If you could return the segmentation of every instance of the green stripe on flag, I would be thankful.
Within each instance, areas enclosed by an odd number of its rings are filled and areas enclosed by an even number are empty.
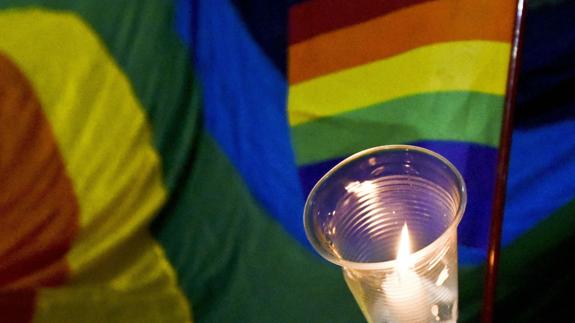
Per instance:
[[[187,181],[183,183],[166,210],[170,217],[162,218],[153,226],[162,228],[156,235],[166,248],[166,253],[180,274],[180,280],[194,307],[194,318],[200,322],[362,322],[363,318],[344,282],[340,269],[307,251],[294,240],[256,203],[237,172],[210,136],[202,132]],[[300,213],[293,217],[302,217]]]
[[[292,140],[296,155],[298,165],[305,165],[350,154],[374,146],[430,140],[464,141],[498,147],[503,103],[503,96],[472,92],[436,92],[406,97],[357,110],[329,117],[292,127]]]

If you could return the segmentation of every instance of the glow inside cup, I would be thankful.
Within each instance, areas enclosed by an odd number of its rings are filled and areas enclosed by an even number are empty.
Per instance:
[[[314,248],[326,259],[342,267],[345,280],[368,322],[456,322],[458,313],[457,254],[457,226],[461,219],[466,205],[466,191],[464,182],[459,172],[447,159],[429,150],[414,146],[402,145],[393,145],[372,148],[358,153],[344,160],[328,172],[315,186],[310,193],[305,205],[304,222],[307,236]]]

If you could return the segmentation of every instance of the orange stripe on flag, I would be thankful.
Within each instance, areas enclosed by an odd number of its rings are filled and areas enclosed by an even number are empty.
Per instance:
[[[434,1],[414,6],[359,24],[324,34],[290,46],[289,51],[289,83],[296,84],[326,74],[393,56],[412,49],[434,43],[467,40],[485,40],[510,42],[513,18],[514,3],[509,1],[490,0],[486,1],[462,0],[460,1]]]
[[[26,78],[10,60],[0,53],[0,182],[2,186],[0,194],[0,294],[0,308],[7,307],[5,302],[17,304],[3,310],[2,316],[11,315],[11,321],[27,321],[23,318],[30,316],[34,305],[34,289],[39,287],[54,286],[65,283],[69,272],[65,256],[78,230],[78,205],[71,182],[66,173],[65,167],[49,124],[42,112],[42,108],[31,86]],[[13,301],[7,295],[12,295]]]

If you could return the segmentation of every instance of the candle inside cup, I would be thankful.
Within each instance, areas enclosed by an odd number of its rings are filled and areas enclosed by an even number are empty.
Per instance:
[[[386,302],[388,307],[389,315],[394,318],[394,321],[419,322],[424,321],[429,316],[424,306],[421,306],[429,303],[428,297],[421,277],[413,270],[413,259],[410,257],[411,253],[411,245],[408,227],[405,223],[402,228],[400,240],[396,260],[395,269],[388,278],[383,281],[382,285],[383,291],[386,296]]]
[[[345,280],[366,318],[370,322],[455,322],[457,317],[457,226],[463,213],[466,199],[464,183],[456,169],[443,157],[422,148],[410,146],[385,146],[371,149],[357,154],[343,161],[327,173],[314,187],[306,202],[304,217],[306,232],[311,243],[324,258],[342,267]]]

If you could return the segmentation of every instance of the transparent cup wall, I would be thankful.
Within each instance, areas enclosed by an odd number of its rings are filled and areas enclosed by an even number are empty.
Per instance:
[[[368,322],[455,322],[457,318],[458,287],[457,282],[457,226],[462,216],[466,202],[465,186],[460,174],[446,159],[431,151],[413,146],[395,145],[372,148],[354,155],[343,161],[327,173],[316,185],[308,197],[304,214],[304,223],[308,238],[316,250],[325,258],[343,268],[344,278]]]

